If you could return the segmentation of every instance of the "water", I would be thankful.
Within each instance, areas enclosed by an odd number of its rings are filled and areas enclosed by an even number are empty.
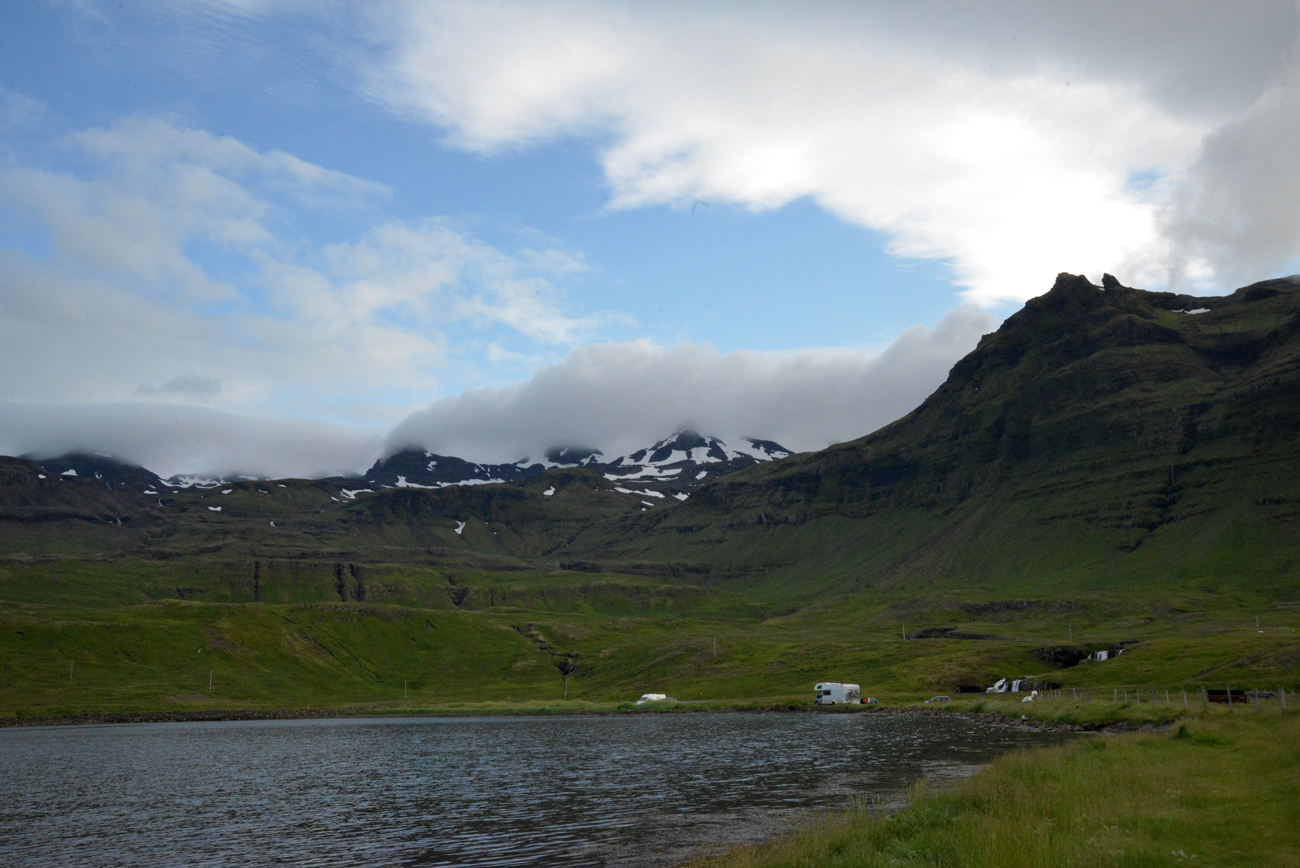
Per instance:
[[[810,810],[844,806],[852,794],[895,803],[916,779],[961,776],[1009,749],[1059,741],[1062,736],[983,726],[955,719],[871,715],[705,714],[601,717],[280,721],[13,729],[0,731],[0,865],[174,865],[649,866],[674,864],[699,853],[762,839],[807,817]]]

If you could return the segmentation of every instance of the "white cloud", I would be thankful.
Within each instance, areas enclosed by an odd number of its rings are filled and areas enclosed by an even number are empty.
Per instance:
[[[0,86],[0,132],[9,132],[33,127],[39,124],[45,114],[45,108],[43,104],[23,94],[11,92]]]
[[[105,454],[146,467],[164,477],[176,474],[246,475],[314,478],[331,475],[360,473],[369,467],[378,453],[379,435],[321,422],[240,416],[188,406],[143,403],[42,405],[0,402],[0,455],[34,454],[44,459],[76,451]]]
[[[669,351],[645,342],[591,345],[576,350],[560,363],[539,369],[528,382],[505,388],[475,390],[441,400],[407,418],[387,436],[387,452],[411,446],[480,461],[510,461],[526,456],[538,459],[552,445],[594,446],[613,456],[644,447],[683,426],[726,439],[748,436],[774,440],[801,452],[861,436],[906,414],[944,380],[953,363],[970,351],[995,322],[979,308],[963,307],[949,313],[934,330],[915,325],[881,353],[847,350],[814,350],[776,353],[743,351],[721,354],[707,347],[687,343]]]
[[[296,413],[346,420],[364,412],[371,426],[394,422],[412,404],[435,392],[454,347],[446,334],[452,328],[487,342],[512,334],[526,345],[571,347],[607,320],[600,316],[571,316],[557,282],[584,267],[580,257],[550,249],[499,250],[459,230],[446,218],[400,221],[383,215],[387,189],[274,151],[260,152],[240,142],[157,118],[132,117],[67,137],[62,146],[78,168],[53,170],[14,160],[0,168],[0,206],[48,236],[48,250],[0,249],[0,400],[96,402],[145,397],[182,398],[241,413]],[[350,233],[347,241],[315,242],[321,221],[330,223],[329,237]],[[176,384],[221,383],[200,393]]]
[[[1227,274],[1241,249],[1234,209],[1267,189],[1267,181],[1237,171],[1215,151],[1233,150],[1229,125],[1247,117],[1246,138],[1262,147],[1272,127],[1245,114],[1279,82],[1297,34],[1294,3],[1083,3],[754,4],[442,3],[395,2],[374,15],[385,53],[365,82],[368,94],[397,111],[444,127],[452,144],[484,154],[568,135],[595,135],[608,141],[601,156],[616,208],[712,199],[765,211],[806,195],[845,220],[889,233],[898,256],[948,259],[970,298],[983,303],[1030,298],[1060,270],[1093,273],[1121,268],[1128,283],[1161,284],[1193,240],[1209,274]],[[1186,177],[1207,210],[1187,219],[1161,211]],[[1251,263],[1254,272],[1298,252],[1290,230]],[[1131,179],[1141,173],[1163,176],[1167,183],[1137,190]],[[1281,140],[1270,154],[1292,170],[1298,162]]]
[[[150,401],[52,403],[0,401],[0,454],[51,456],[78,451],[106,454],[144,466],[162,475],[187,474],[315,477],[361,473],[382,454],[413,445],[478,461],[511,461],[527,455],[536,458],[555,445],[588,445],[614,455],[641,448],[683,426],[733,440],[747,435],[773,439],[794,450],[810,450],[863,435],[906,414],[944,380],[952,364],[972,349],[995,322],[982,310],[970,306],[951,311],[934,330],[915,325],[881,352],[826,350],[721,353],[692,343],[665,350],[646,342],[582,346],[558,364],[541,368],[530,380],[510,387],[469,391],[410,415],[385,437],[369,429],[311,421],[232,414],[183,403],[224,393],[226,384],[188,373],[139,392]]]
[[[1207,136],[1198,158],[1161,213],[1162,240],[1171,272],[1178,277],[1227,280],[1230,284],[1242,284],[1300,267],[1300,156],[1296,144],[1300,139],[1300,58],[1296,59],[1287,78],[1260,97],[1243,115]]]

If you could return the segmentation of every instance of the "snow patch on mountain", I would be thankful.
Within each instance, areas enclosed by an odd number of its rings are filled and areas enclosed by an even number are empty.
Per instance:
[[[228,480],[216,478],[189,476],[173,476],[169,478],[160,480],[165,485],[171,488],[186,489],[190,488],[207,489],[215,488],[228,482]]]
[[[682,430],[643,449],[610,458],[593,448],[568,446],[549,449],[541,462],[525,458],[506,464],[483,464],[419,449],[402,451],[377,462],[363,477],[348,479],[340,478],[321,480],[351,500],[346,493],[393,488],[438,489],[457,486],[518,483],[551,470],[590,470],[621,487],[621,493],[660,499],[671,496],[675,499],[714,478],[759,463],[783,458],[792,453],[775,443],[750,437],[735,446],[690,430]],[[543,496],[552,496],[556,488],[552,486]]]

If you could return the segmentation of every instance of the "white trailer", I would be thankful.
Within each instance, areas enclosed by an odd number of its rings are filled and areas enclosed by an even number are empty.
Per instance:
[[[861,704],[860,686],[855,684],[827,682],[816,684],[814,703],[818,705]]]

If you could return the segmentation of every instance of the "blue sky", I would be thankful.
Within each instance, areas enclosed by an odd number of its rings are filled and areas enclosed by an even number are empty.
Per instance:
[[[393,429],[429,448],[503,461],[565,440],[618,451],[692,423],[723,436],[783,437],[800,450],[862,435],[915,406],[983,333],[1066,270],[1204,294],[1296,269],[1299,171],[1278,138],[1297,117],[1294,5],[1268,2],[1229,14],[1218,6],[1067,4],[1046,11],[1036,4],[760,5],[271,2],[111,3],[31,1],[0,13],[0,355],[0,449],[10,452],[92,448],[175,471],[329,472],[369,462]],[[304,427],[241,453],[222,444],[227,422],[247,436],[249,418],[311,426],[313,450],[292,446]],[[155,432],[164,417],[193,432],[183,449],[162,450]],[[1241,166],[1270,166],[1267,185]]]
[[[259,46],[234,62],[247,64],[246,77],[156,50],[171,37],[165,16],[107,8],[104,21],[71,7],[35,3],[17,11],[0,63],[6,87],[50,106],[52,126],[62,132],[106,125],[128,115],[165,116],[263,150],[283,150],[311,163],[386,185],[392,192],[385,211],[407,220],[446,215],[493,245],[508,248],[539,235],[583,256],[592,273],[565,287],[574,306],[586,310],[611,309],[635,319],[609,337],[707,341],[724,350],[880,345],[917,322],[933,324],[955,303],[958,290],[942,263],[901,259],[884,253],[887,237],[837,219],[805,199],[763,214],[723,202],[609,212],[609,194],[597,156],[600,143],[578,137],[485,156],[440,143],[440,130],[396,116],[357,94],[353,83],[315,57],[286,61],[258,58],[265,47],[301,38],[299,16],[258,26],[238,22],[238,31],[256,28]],[[316,225],[309,228],[318,240],[337,238],[346,227]],[[261,90],[255,75],[284,79],[282,89]],[[241,38],[208,21],[223,45]]]

